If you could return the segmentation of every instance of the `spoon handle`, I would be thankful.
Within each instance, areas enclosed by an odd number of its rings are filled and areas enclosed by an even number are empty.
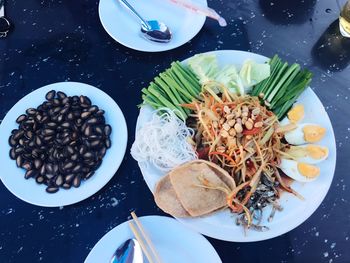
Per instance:
[[[4,8],[5,10],[5,5],[4,0],[0,0],[0,17],[1,17],[5,16],[5,11]]]
[[[139,13],[131,6],[129,2],[126,1],[128,0],[118,0],[123,4],[124,4],[125,7],[129,9],[132,13],[138,17],[141,22],[143,26],[149,29],[150,27],[147,21],[143,19]]]
[[[11,25],[9,21],[5,16],[5,0],[0,0],[0,38],[2,38],[6,37],[11,27]]]

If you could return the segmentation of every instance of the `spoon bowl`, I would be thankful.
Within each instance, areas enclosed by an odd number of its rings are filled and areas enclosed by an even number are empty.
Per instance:
[[[141,249],[141,247],[139,243],[136,239],[128,239],[119,246],[113,255],[110,261],[110,263],[143,263],[143,253]]]
[[[141,31],[144,37],[149,40],[161,43],[165,43],[169,42],[172,38],[172,34],[168,27],[162,22],[155,20],[148,20],[146,25],[142,23],[141,26]]]
[[[141,24],[141,32],[144,37],[148,40],[160,43],[167,43],[171,40],[172,36],[172,34],[169,28],[162,22],[156,20],[152,20],[146,21],[127,1],[128,0],[118,0],[128,9],[140,20]]]

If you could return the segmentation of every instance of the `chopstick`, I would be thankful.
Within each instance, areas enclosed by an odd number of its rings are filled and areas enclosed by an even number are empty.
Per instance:
[[[147,249],[146,245],[143,241],[141,235],[140,237],[139,233],[132,222],[129,222],[129,226],[135,236],[135,237],[139,243],[143,252],[145,253],[147,260],[148,258],[149,263],[155,263],[155,261],[153,261],[153,258],[149,253]]]
[[[135,212],[132,212],[131,215],[134,221],[135,222],[129,221],[129,226],[135,237],[139,243],[149,262],[150,263],[160,263],[162,262],[153,244],[144,229]]]

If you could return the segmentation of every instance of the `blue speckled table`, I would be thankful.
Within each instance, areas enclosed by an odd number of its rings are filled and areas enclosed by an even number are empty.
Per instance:
[[[46,84],[67,80],[84,82],[104,90],[119,104],[126,117],[130,136],[127,153],[119,170],[110,182],[95,195],[78,204],[59,208],[43,208],[27,204],[13,196],[0,182],[0,262],[82,262],[96,242],[108,231],[129,218],[129,212],[135,209],[139,215],[163,214],[156,206],[135,162],[128,153],[133,137],[138,110],[136,106],[140,101],[140,91],[158,72],[163,70],[174,60],[180,60],[200,52],[222,49],[235,49],[251,51],[268,56],[278,53],[282,58],[292,62],[297,61],[314,72],[313,88],[323,103],[332,121],[337,140],[338,156],[335,177],[328,195],[315,213],[303,224],[287,234],[267,241],[252,243],[231,243],[209,239],[224,262],[324,262],[343,263],[350,262],[350,191],[349,160],[350,112],[349,108],[350,80],[350,39],[339,38],[337,18],[339,13],[339,3],[335,0],[296,0],[292,1],[276,0],[209,0],[209,5],[221,11],[230,24],[225,28],[220,28],[215,22],[207,20],[202,30],[193,40],[176,50],[156,54],[137,52],[126,48],[113,41],[102,28],[97,12],[98,0],[67,1],[59,0],[8,0],[6,12],[16,26],[6,39],[0,39],[0,121],[6,113],[21,97]]]

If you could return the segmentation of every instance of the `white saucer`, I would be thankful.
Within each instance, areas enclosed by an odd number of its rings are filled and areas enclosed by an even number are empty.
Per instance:
[[[138,12],[142,16],[147,20],[158,20],[164,22],[170,29],[173,35],[173,39],[168,43],[158,43],[149,41],[142,37],[140,31],[140,24],[137,18],[117,0],[100,0],[99,7],[99,14],[101,22],[108,34],[118,42],[125,46],[136,50],[148,52],[159,52],[173,49],[184,44],[193,38],[201,29],[205,21],[205,16],[189,11],[170,2],[170,0],[149,0],[145,1],[131,0],[127,0]],[[207,7],[207,0],[197,0],[194,2]]]
[[[157,216],[146,216],[138,218],[141,222],[157,251],[162,261],[168,263],[202,263],[204,262],[217,263],[221,262],[220,258],[215,250],[207,240],[203,236],[184,226],[184,225],[169,217]],[[113,229],[104,236],[100,240],[93,248],[90,252],[85,261],[85,263],[110,262],[112,256],[118,247],[126,240],[134,237],[129,227],[128,222],[124,222]]]
[[[124,117],[119,107],[112,98],[102,91],[92,86],[86,84],[74,82],[62,82],[48,85],[38,89],[30,93],[15,104],[7,114],[0,125],[0,165],[1,169],[0,178],[4,185],[17,197],[31,204],[48,207],[53,207],[64,206],[79,202],[91,196],[103,187],[114,176],[122,161],[125,153],[127,142],[127,129]],[[91,99],[92,103],[98,106],[105,111],[105,115],[106,123],[110,124],[112,128],[112,132],[111,137],[112,145],[104,157],[102,164],[91,178],[82,182],[79,188],[72,187],[70,190],[61,189],[56,193],[50,194],[45,191],[46,186],[37,184],[34,179],[24,179],[25,170],[17,167],[15,161],[10,159],[9,155],[10,147],[8,143],[8,139],[13,129],[18,128],[18,124],[15,121],[18,116],[24,113],[26,109],[40,105],[45,99],[45,94],[51,90],[62,91],[69,95],[86,95]]]

